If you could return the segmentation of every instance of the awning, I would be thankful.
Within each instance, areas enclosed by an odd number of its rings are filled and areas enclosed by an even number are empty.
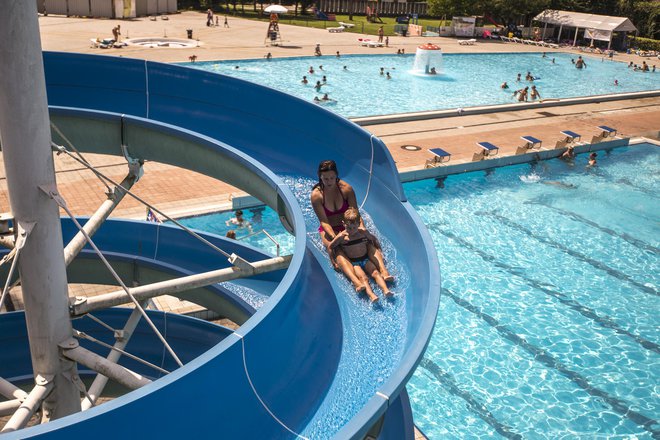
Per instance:
[[[626,17],[618,17],[557,10],[546,10],[534,17],[534,20],[550,24],[568,27],[591,29],[601,31],[615,32],[619,31],[628,32],[633,32],[637,30],[633,23]]]

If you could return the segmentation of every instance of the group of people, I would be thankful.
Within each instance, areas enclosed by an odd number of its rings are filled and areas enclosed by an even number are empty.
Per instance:
[[[209,8],[206,12],[206,26],[209,27],[215,26],[219,26],[219,17],[214,15],[213,11]],[[225,28],[229,28],[228,19],[226,15],[224,17],[224,26]]]
[[[566,150],[559,156],[560,159],[565,161],[572,165],[574,162],[576,156],[575,151],[573,145],[568,145]],[[588,161],[587,166],[588,168],[597,167],[597,156],[598,156],[596,152],[591,152],[588,157]]]
[[[532,100],[541,99],[541,96],[535,85],[531,85],[531,90],[529,86],[513,91],[513,97],[515,98],[520,102],[525,102],[531,99]],[[503,89],[510,89],[506,81],[500,87]]]
[[[336,163],[330,159],[320,163],[317,170],[318,182],[312,189],[311,204],[320,223],[318,230],[333,267],[345,275],[358,293],[365,293],[372,304],[380,299],[374,292],[369,281],[370,276],[382,291],[386,298],[394,296],[388,285],[395,280],[385,265],[379,239],[367,230],[360,215],[354,190],[351,185],[339,178]]]

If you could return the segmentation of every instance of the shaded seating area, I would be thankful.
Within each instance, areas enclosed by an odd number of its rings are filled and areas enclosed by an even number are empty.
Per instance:
[[[448,162],[451,158],[451,153],[448,152],[440,148],[434,148],[429,150],[433,155],[432,159],[427,159],[425,164],[425,168],[429,168],[437,166],[445,162]]]
[[[539,139],[532,136],[526,135],[528,136],[521,136],[521,138],[525,143],[521,146],[517,147],[515,155],[526,153],[529,150],[536,149],[540,149],[542,145],[542,140]]]
[[[499,152],[499,147],[489,142],[483,141],[485,142],[477,142],[477,146],[481,149],[473,155],[472,161],[478,161],[483,160],[487,157],[497,155]]]

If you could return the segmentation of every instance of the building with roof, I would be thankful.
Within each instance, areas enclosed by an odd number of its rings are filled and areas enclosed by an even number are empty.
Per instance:
[[[556,10],[547,9],[543,11],[534,18],[535,21],[544,23],[542,38],[545,39],[548,24],[560,27],[557,38],[560,42],[562,34],[564,28],[575,29],[573,36],[573,44],[575,47],[580,30],[584,30],[584,38],[590,40],[592,45],[594,40],[604,41],[608,42],[608,49],[610,49],[616,33],[622,33],[622,41],[624,43],[628,32],[637,32],[637,29],[629,18]]]

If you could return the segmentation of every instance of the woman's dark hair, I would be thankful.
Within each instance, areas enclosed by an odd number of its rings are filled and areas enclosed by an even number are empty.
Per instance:
[[[337,167],[335,161],[331,160],[325,160],[320,163],[318,167],[317,175],[320,181],[313,187],[315,188],[320,187],[318,188],[323,189],[323,184],[321,180],[321,173],[329,171],[334,171],[337,175],[337,180],[339,180]]]

